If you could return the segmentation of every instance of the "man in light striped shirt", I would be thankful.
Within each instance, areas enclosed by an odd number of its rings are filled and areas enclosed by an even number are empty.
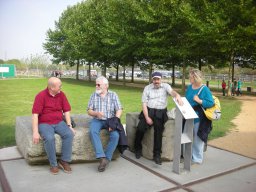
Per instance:
[[[135,155],[138,160],[142,155],[142,146],[141,142],[143,138],[145,132],[152,126],[154,127],[154,141],[153,158],[156,164],[161,165],[162,141],[162,137],[164,129],[164,124],[168,119],[167,114],[168,96],[170,95],[177,100],[178,104],[183,105],[182,99],[178,93],[172,89],[172,88],[169,84],[161,82],[162,76],[161,72],[154,72],[152,75],[152,83],[145,87],[142,96],[142,111],[139,117],[140,120],[137,129],[135,139]]]
[[[96,79],[96,91],[92,94],[88,103],[87,111],[89,115],[93,117],[92,121],[90,123],[90,136],[92,144],[94,148],[97,159],[100,159],[100,164],[98,167],[98,172],[103,172],[108,164],[111,160],[114,152],[118,144],[119,138],[119,134],[117,130],[111,130],[111,128],[107,129],[109,133],[110,137],[106,150],[104,151],[102,143],[100,137],[100,133],[101,129],[105,128],[106,124],[106,120],[109,118],[116,117],[120,119],[122,112],[122,107],[118,95],[114,92],[108,90],[109,85],[108,81],[105,77],[101,76]]]

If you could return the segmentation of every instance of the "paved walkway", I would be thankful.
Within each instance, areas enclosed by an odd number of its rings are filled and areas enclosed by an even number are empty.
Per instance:
[[[256,160],[226,151],[210,147],[205,154],[205,162],[201,165],[193,165],[190,172],[183,170],[183,164],[180,164],[181,174],[172,173],[172,162],[164,162],[163,165],[156,165],[153,161],[142,158],[137,160],[132,152],[126,151],[124,155],[111,163],[108,167],[105,172],[101,173],[97,171],[98,162],[88,163],[72,164],[73,174],[68,174],[61,172],[57,175],[50,175],[48,165],[39,165],[29,166],[26,162],[20,155],[15,146],[7,148],[0,149],[0,178],[2,189],[0,187],[0,192],[59,192],[82,192],[86,191],[93,192],[129,192],[133,191],[140,192],[155,192],[174,191],[181,192],[185,191],[194,192],[223,192],[238,192],[242,191],[251,192],[256,192]]]

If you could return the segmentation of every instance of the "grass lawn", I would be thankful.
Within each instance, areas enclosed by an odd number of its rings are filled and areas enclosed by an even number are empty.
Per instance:
[[[6,79],[4,80],[0,80],[0,109],[1,107],[0,116],[0,148],[15,145],[15,122],[16,116],[31,116],[31,110],[35,95],[40,91],[46,88],[47,84],[47,79]],[[87,103],[91,94],[95,89],[95,82],[80,81],[72,79],[62,79],[63,84],[62,89],[66,94],[72,107],[72,114],[86,114]],[[222,108],[222,119],[213,123],[213,130],[210,135],[210,139],[211,139],[225,135],[225,133],[235,126],[230,121],[240,112],[241,102],[233,98],[219,97]],[[135,88],[118,85],[110,85],[110,90],[117,92],[124,109],[122,117],[122,123],[125,123],[125,114],[128,112],[135,112],[141,110],[141,95],[144,88]],[[174,108],[174,104],[169,97],[169,102],[168,109]]]

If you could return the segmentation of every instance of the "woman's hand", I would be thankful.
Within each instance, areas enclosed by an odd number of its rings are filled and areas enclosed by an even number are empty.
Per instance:
[[[197,96],[199,95],[195,95],[194,97],[194,101],[200,104],[201,106],[203,101]]]

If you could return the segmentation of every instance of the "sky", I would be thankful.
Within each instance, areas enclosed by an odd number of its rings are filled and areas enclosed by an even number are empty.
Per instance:
[[[64,10],[66,10],[67,6],[72,6],[83,0],[0,0],[0,59],[6,60],[15,59],[24,59],[28,58],[32,55],[42,55],[46,52],[43,48],[43,44],[46,38],[46,33],[48,29],[55,29],[54,23],[58,20]]]

